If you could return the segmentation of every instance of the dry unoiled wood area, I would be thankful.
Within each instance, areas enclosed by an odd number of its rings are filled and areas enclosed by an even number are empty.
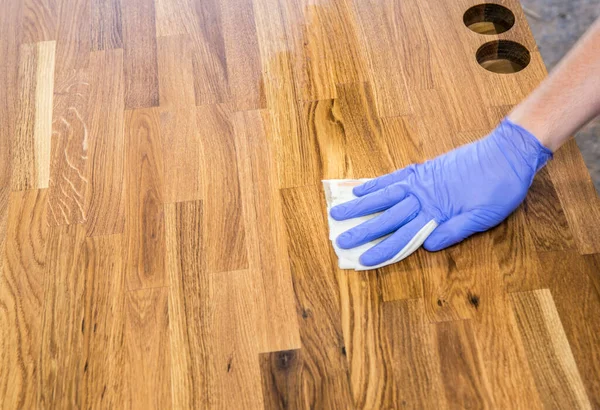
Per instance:
[[[600,204],[576,144],[571,140],[537,176],[526,202],[499,227],[438,253],[419,252],[400,263],[373,272],[339,271],[328,237],[321,179],[373,177],[436,155],[483,136],[547,75],[517,0],[501,2],[514,13],[514,25],[502,34],[477,33],[464,26],[463,13],[480,0],[0,0],[0,408],[198,408],[248,409],[511,408],[600,408]],[[513,73],[492,73],[481,66],[515,68],[494,60],[494,46],[475,58],[482,44],[500,39],[516,41],[531,52],[527,68]]]

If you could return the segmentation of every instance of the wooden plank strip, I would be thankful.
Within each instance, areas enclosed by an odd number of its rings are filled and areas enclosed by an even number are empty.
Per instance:
[[[571,230],[577,233],[573,238],[580,254],[600,253],[600,243],[597,239],[600,235],[600,198],[595,189],[575,140],[572,139],[564,145],[555,153],[554,160],[549,163],[547,168],[561,203]]]
[[[259,359],[260,363],[262,387],[262,391],[264,399],[264,409],[268,410],[283,409],[288,408],[292,409],[301,408],[306,405],[302,391],[303,357],[303,350],[298,349],[294,350],[282,351],[261,354]]]
[[[392,407],[397,403],[395,395],[396,384],[393,375],[389,345],[390,340],[385,332],[385,325],[382,308],[381,290],[376,276],[371,271],[359,272],[338,271],[338,278],[340,290],[341,314],[345,351],[348,363],[350,386],[354,407],[362,409],[385,408]]]
[[[408,258],[395,264],[378,269],[376,274],[379,284],[382,298],[385,302],[397,300],[422,298],[424,294],[423,289],[423,278],[419,268],[417,258]]]
[[[360,31],[355,10],[350,0],[319,1],[315,2],[300,0],[298,14],[302,13],[303,25],[301,30],[297,30],[295,49],[302,52],[297,52],[298,60],[296,70],[301,76],[298,80],[301,91],[302,98],[306,100],[330,99],[337,97],[336,84],[359,83],[367,80],[366,59],[362,51],[362,44],[357,36]],[[288,22],[288,29],[294,30],[294,23]]]
[[[85,334],[82,330],[81,323],[85,326],[86,298],[86,285],[89,286],[88,278],[79,271],[78,259],[82,257],[82,251],[85,244],[85,229],[80,225],[70,225],[51,229],[47,245],[48,262],[46,271],[43,326],[40,362],[41,392],[40,405],[45,408],[57,406],[63,407],[81,406],[81,383],[84,379],[88,366],[85,350]]]
[[[32,44],[25,44],[21,46],[18,83],[20,91],[19,109],[16,132],[12,140],[13,166],[12,190],[18,190],[48,188],[49,179],[50,155],[52,127],[52,111],[54,82],[55,44],[54,40]]]
[[[89,105],[89,152],[86,173],[88,184],[86,199],[86,207],[88,235],[99,235],[119,233],[123,232],[125,203],[124,164],[124,97],[123,54],[122,50],[108,50],[92,53],[90,63],[91,83]],[[105,212],[108,208],[112,212]]]
[[[124,58],[125,92],[125,109],[155,107],[159,105],[159,92],[157,46],[156,41],[155,19],[154,0],[138,0],[133,2],[128,1],[122,2],[122,19]]]
[[[234,3],[226,0],[221,2],[221,8],[223,27],[224,46],[226,52],[228,80],[231,102],[235,110],[246,110],[266,108],[266,100],[258,42],[253,12],[253,0],[238,1]]]
[[[425,321],[424,306],[421,298],[411,300],[401,300],[383,304],[383,325],[386,331],[386,340],[389,346],[391,358],[390,363],[393,373],[394,399],[396,404],[400,403],[404,406],[410,408],[436,408],[443,409],[448,407],[444,393],[440,365],[439,353],[436,344],[434,328]]]
[[[125,312],[124,308],[125,290],[123,251],[124,242],[121,235],[87,237],[77,270],[73,274],[82,275],[85,279],[85,315],[81,323],[73,324],[78,331],[80,325],[85,345],[83,352],[87,366],[78,369],[81,376],[81,408],[91,408],[104,406],[115,407],[123,404],[124,394],[127,388],[124,379],[124,328]]]
[[[208,0],[193,3],[194,16],[192,38],[194,46],[193,59],[196,105],[216,103],[223,103],[228,100],[229,94],[227,79],[227,69],[225,43],[224,41],[220,0]]]
[[[209,385],[210,379],[209,332],[208,327],[210,306],[208,277],[206,271],[205,249],[207,245],[202,235],[203,211],[201,201],[191,201],[165,205],[166,268],[169,275],[169,332],[171,348],[171,356],[172,404],[174,408],[209,408]]]
[[[90,89],[89,71],[85,70],[76,71],[72,70],[57,78],[54,95],[49,192],[49,224],[54,225],[64,225],[82,223],[86,221],[85,206],[85,200],[88,183],[85,173],[88,156],[89,139],[88,130],[89,125],[88,104]]]
[[[168,285],[164,262],[165,247],[164,238],[163,181],[162,143],[160,133],[160,120],[158,110],[151,108],[131,111],[126,111],[125,126],[127,159],[126,163],[127,193],[127,208],[125,230],[125,238],[127,238],[128,255],[125,275],[129,290],[160,287]]]
[[[404,35],[399,26],[400,14],[394,11],[387,2],[377,0],[369,1],[354,0],[354,4],[358,14],[364,38],[363,42],[366,48],[373,87],[379,116],[388,117],[411,114],[412,110],[409,93],[406,84],[406,74],[403,66],[405,59],[402,53],[403,47],[400,47],[400,35]]]
[[[6,238],[2,255],[0,278],[0,343],[3,347],[0,351],[0,406],[8,408],[36,408],[40,394],[40,356],[44,303],[44,285],[46,257],[47,226],[46,222],[47,190],[29,190],[21,192],[13,192],[10,197]]]
[[[593,357],[600,357],[600,336],[596,330],[600,323],[600,289],[598,275],[599,259],[597,255],[587,255],[580,257],[575,250],[566,252],[548,252],[543,254],[542,263],[545,280],[552,293],[554,302],[584,385],[593,408],[600,406],[600,361],[589,359]]]
[[[255,290],[258,315],[259,351],[263,352],[289,350],[301,347],[294,298],[294,293],[287,253],[284,223],[277,181],[277,171],[267,138],[269,119],[267,111],[246,111],[234,114],[237,160],[242,200],[244,204],[244,218],[247,236],[249,273],[258,276],[254,279],[258,285]]]
[[[370,88],[366,82],[361,84],[346,84],[338,86],[339,103],[347,143],[346,149],[352,165],[355,178],[374,177],[394,171],[391,157],[382,134],[382,128],[376,112],[374,99]]]
[[[352,404],[343,338],[343,334],[340,324],[340,304],[336,274],[330,255],[330,245],[328,241],[322,192],[313,186],[282,190],[284,220],[286,225],[289,254],[297,304],[297,311],[299,315],[300,336],[302,344],[302,355],[301,374],[293,379],[300,384],[289,390],[299,396],[301,407],[324,408],[350,408]],[[315,204],[322,203],[321,212],[315,212]]]
[[[571,229],[568,222],[557,193],[551,179],[547,168],[543,168],[538,173],[534,179],[524,203],[523,207],[526,216],[528,227],[536,249],[542,252],[546,251],[567,250],[574,249],[575,245]]]
[[[89,64],[89,58],[92,47],[90,32],[91,18],[91,2],[87,0],[74,0],[70,1],[63,1],[60,10],[60,17],[58,21],[56,48],[56,71],[60,73],[68,70],[75,69],[87,68]]]
[[[203,199],[203,179],[201,161],[203,157],[201,141],[196,119],[196,107],[179,109],[172,111],[161,111],[160,120],[164,168],[164,201],[168,203]]]
[[[487,379],[479,349],[469,320],[452,322],[444,322],[435,324],[435,338],[439,353],[441,374],[446,398],[449,403],[458,403],[466,408],[494,408],[492,387]],[[469,382],[461,382],[467,380]]]
[[[263,397],[261,389],[260,370],[258,359],[258,335],[253,331],[256,318],[256,310],[253,299],[253,289],[256,276],[249,271],[244,271],[212,273],[209,279],[212,310],[211,319],[209,324],[212,347],[210,356],[212,364],[211,385],[211,396],[215,403],[224,408],[235,408],[264,409]]]
[[[91,50],[93,51],[122,48],[123,46],[122,36],[121,9],[121,0],[92,0],[91,3]]]
[[[56,36],[60,6],[60,0],[23,0],[23,19],[22,23],[23,29],[23,43],[35,43],[45,41],[56,40]]]
[[[162,288],[146,289],[127,292],[125,298],[125,326],[123,343],[125,348],[123,383],[125,387],[123,402],[127,407],[160,408],[170,408],[172,404],[171,400],[171,364],[169,334],[168,288]]]
[[[239,270],[248,268],[248,263],[245,234],[238,173],[236,161],[235,137],[232,122],[232,114],[225,105],[206,105],[197,108],[197,120],[202,146],[202,151],[205,159],[202,163],[205,213],[212,217],[204,219],[204,230],[209,233],[218,246],[212,246],[207,249],[207,268],[209,272],[217,272]]]
[[[159,37],[191,34],[194,33],[195,20],[195,12],[193,2],[189,0],[155,0],[156,24],[156,35]]]
[[[189,108],[195,105],[194,83],[192,59],[192,44],[189,36],[183,35],[175,35],[177,36],[160,37],[157,39],[158,55],[158,74],[160,89],[160,107],[164,109]]]
[[[551,294],[548,289],[510,294],[519,328],[526,348],[528,360],[533,372],[540,395],[546,407],[571,408],[591,408],[584,386],[563,328]]]

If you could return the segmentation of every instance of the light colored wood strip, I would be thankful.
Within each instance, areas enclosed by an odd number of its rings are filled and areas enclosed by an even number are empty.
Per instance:
[[[90,91],[89,71],[85,70],[76,71],[72,70],[61,76],[57,76],[54,99],[49,190],[49,224],[54,225],[63,225],[81,223],[86,221],[85,206],[85,200],[88,183],[86,176],[86,166],[88,158],[89,140],[89,127],[88,102]]]
[[[240,177],[241,194],[244,205],[244,217],[247,235],[249,270],[248,275],[258,275],[254,279],[258,285],[254,290],[256,294],[257,316],[260,340],[259,350],[263,352],[298,349],[300,345],[297,317],[294,300],[294,293],[287,253],[281,201],[277,185],[277,170],[267,139],[269,117],[267,111],[246,111],[235,114],[234,121],[238,170]]]
[[[248,265],[245,228],[240,192],[240,185],[236,161],[235,137],[232,121],[232,114],[226,105],[208,105],[198,107],[196,113],[204,158],[201,162],[203,176],[204,200],[205,213],[211,217],[204,220],[204,229],[219,246],[212,246],[207,248],[207,268],[209,272],[219,272],[246,269]]]
[[[532,368],[541,399],[546,407],[589,409],[591,406],[574,359],[551,294],[547,289],[527,292],[512,293],[511,297],[516,318],[525,346],[529,363]]]
[[[184,201],[198,200],[203,198],[203,178],[201,162],[203,158],[201,141],[196,119],[196,107],[165,111],[161,111],[160,120],[164,168],[164,201],[168,203]]]
[[[44,306],[44,288],[46,259],[47,226],[46,222],[47,202],[47,190],[30,190],[22,192],[15,192],[10,195],[6,238],[0,268],[0,347],[0,406],[8,408],[36,408],[40,395],[40,354]]]
[[[100,235],[122,233],[124,225],[125,193],[124,155],[125,151],[124,134],[124,97],[123,54],[122,50],[106,50],[92,53],[90,63],[91,83],[89,105],[89,151],[86,172],[86,178],[89,184],[86,193],[86,208],[88,235]]]
[[[125,315],[124,346],[125,352],[123,382],[125,407],[158,408],[171,408],[171,364],[169,335],[168,288],[162,288],[146,289],[127,292],[125,298]]]
[[[195,15],[192,1],[188,0],[155,0],[156,22],[156,35],[159,37],[192,34],[194,31],[194,19]]]
[[[157,108],[126,111],[125,125],[127,158],[126,162],[127,186],[127,208],[125,229],[128,251],[126,270],[126,279],[129,290],[158,287],[168,285],[164,262],[165,249],[164,238],[163,181],[162,143],[160,133],[160,120]]]
[[[185,35],[174,35],[176,36],[160,37],[157,40],[158,54],[158,75],[160,87],[160,107],[164,109],[189,108],[195,105],[194,83],[192,59],[192,44],[189,36]]]
[[[50,151],[51,146],[55,53],[55,41],[48,41],[34,44],[25,44],[21,46],[18,83],[20,90],[19,110],[16,134],[12,141],[13,163],[13,179],[12,186],[13,190],[18,190],[47,188],[49,183]]]

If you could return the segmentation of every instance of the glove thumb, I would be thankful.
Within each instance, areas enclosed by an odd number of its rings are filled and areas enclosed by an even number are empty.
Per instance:
[[[423,243],[423,247],[429,251],[438,251],[453,245],[478,232],[482,232],[490,228],[489,219],[484,217],[481,212],[476,210],[462,213],[454,217],[437,227]]]

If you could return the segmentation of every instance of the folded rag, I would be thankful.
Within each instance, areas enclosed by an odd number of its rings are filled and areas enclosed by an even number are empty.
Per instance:
[[[409,242],[401,251],[392,258],[376,266],[363,266],[359,260],[360,256],[366,251],[389,236],[389,235],[384,236],[367,243],[351,249],[341,249],[336,242],[336,238],[342,233],[380,214],[376,213],[360,217],[339,221],[334,220],[330,215],[329,211],[332,207],[352,200],[357,198],[352,191],[354,187],[362,184],[370,179],[338,179],[336,180],[322,180],[323,184],[327,203],[329,232],[329,236],[338,259],[338,264],[341,269],[368,270],[376,269],[391,264],[395,263],[405,258],[418,249],[429,235],[438,225],[434,220],[429,221]]]

